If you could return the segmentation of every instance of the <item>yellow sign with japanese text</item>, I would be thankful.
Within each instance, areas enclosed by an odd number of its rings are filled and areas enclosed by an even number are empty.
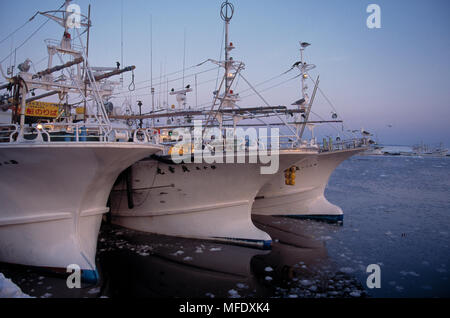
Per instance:
[[[26,104],[25,113],[26,116],[40,117],[55,118],[58,116],[58,112],[59,108],[58,104],[45,102],[44,102],[33,101]]]

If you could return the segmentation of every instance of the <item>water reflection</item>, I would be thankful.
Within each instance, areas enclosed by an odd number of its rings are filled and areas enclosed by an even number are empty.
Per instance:
[[[66,285],[67,274],[56,275],[29,268],[0,264],[0,271],[10,278],[26,293],[32,296],[39,297],[186,297],[194,298],[209,297],[356,297],[365,295],[355,279],[346,274],[337,272],[329,258],[324,240],[318,239],[311,231],[310,221],[302,221],[280,217],[258,216],[254,218],[254,224],[270,234],[274,241],[272,250],[268,251],[199,240],[171,237],[138,232],[113,225],[103,224],[100,233],[97,251],[97,262],[101,280],[97,285],[83,285],[81,289],[68,289]]]
[[[346,296],[355,291],[361,289],[353,279],[342,273],[333,272],[331,263],[328,257],[324,242],[304,234],[304,223],[282,222],[283,218],[276,218],[264,216],[259,216],[254,219],[256,225],[270,234],[275,240],[272,250],[268,251],[189,239],[183,239],[150,234],[133,231],[114,226],[107,226],[102,229],[99,250],[99,262],[107,296],[112,297],[297,297],[315,297]],[[342,281],[335,286],[333,280],[336,276]]]

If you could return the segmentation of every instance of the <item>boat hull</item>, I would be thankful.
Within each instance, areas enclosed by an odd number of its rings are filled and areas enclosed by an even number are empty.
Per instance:
[[[285,184],[285,177],[283,172],[279,172],[271,181],[264,185],[258,193],[252,209],[252,213],[258,215],[274,215],[295,217],[302,218],[314,218],[332,221],[343,221],[343,212],[341,208],[329,202],[325,197],[325,189],[329,179],[336,167],[348,158],[360,152],[365,150],[365,148],[351,149],[320,153],[312,157],[303,159],[295,164],[297,168],[296,175],[296,182],[293,186]]]
[[[251,219],[251,208],[256,194],[262,186],[272,178],[273,174],[269,175],[260,173],[261,163],[250,164],[228,163],[217,164],[193,163],[176,165],[154,160],[144,160],[134,164],[131,171],[132,177],[132,194],[134,208],[129,207],[126,183],[123,179],[113,190],[111,197],[112,222],[125,227],[146,232],[175,236],[212,240],[262,248],[268,248],[271,243],[271,237],[266,233],[255,227]],[[303,158],[314,154],[302,151],[280,152],[279,161],[279,168],[284,169]]]
[[[109,209],[106,205],[111,188],[120,172],[131,164],[162,149],[158,147],[147,145],[108,143],[54,143],[42,145],[0,144],[0,201],[2,205],[0,209],[0,262],[56,269],[66,269],[69,264],[77,264],[87,277],[96,271],[95,260],[97,237],[102,217]]]

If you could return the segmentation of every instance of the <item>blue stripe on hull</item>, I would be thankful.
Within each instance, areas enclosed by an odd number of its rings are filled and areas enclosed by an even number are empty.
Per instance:
[[[81,278],[82,282],[92,284],[96,284],[99,280],[99,274],[97,270],[82,270],[81,273]]]
[[[272,240],[261,240],[245,239],[239,238],[219,237],[213,237],[213,239],[217,239],[224,240],[226,244],[227,243],[234,245],[249,247],[254,247],[259,248],[265,250],[270,250],[272,247]]]

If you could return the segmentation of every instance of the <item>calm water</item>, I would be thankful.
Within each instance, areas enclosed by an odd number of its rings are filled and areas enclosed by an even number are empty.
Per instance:
[[[274,217],[255,217],[255,224],[270,234],[274,240],[273,250],[267,251],[215,243],[145,234],[107,225],[102,226],[98,247],[98,264],[102,279],[98,285],[84,285],[81,290],[68,290],[65,286],[65,279],[29,269],[0,265],[0,271],[21,287],[24,292],[37,297],[159,297],[301,297],[450,297],[449,277],[450,263],[450,158],[378,157],[356,156],[340,165],[331,177],[326,193],[328,199],[341,207],[345,213],[343,226],[311,221]],[[381,268],[381,288],[371,290],[365,287],[366,267],[370,264],[379,264]]]
[[[366,157],[358,156],[346,161],[338,167],[330,180],[326,193],[330,201],[340,205],[345,212],[344,227],[337,229],[325,226],[320,230],[321,235],[330,236],[326,243],[331,258],[338,264],[355,270],[354,275],[364,282],[367,276],[358,266],[379,262],[382,272],[382,289],[369,291],[371,295],[379,297],[450,297],[450,283],[449,279],[450,259],[450,158],[386,157]]]

